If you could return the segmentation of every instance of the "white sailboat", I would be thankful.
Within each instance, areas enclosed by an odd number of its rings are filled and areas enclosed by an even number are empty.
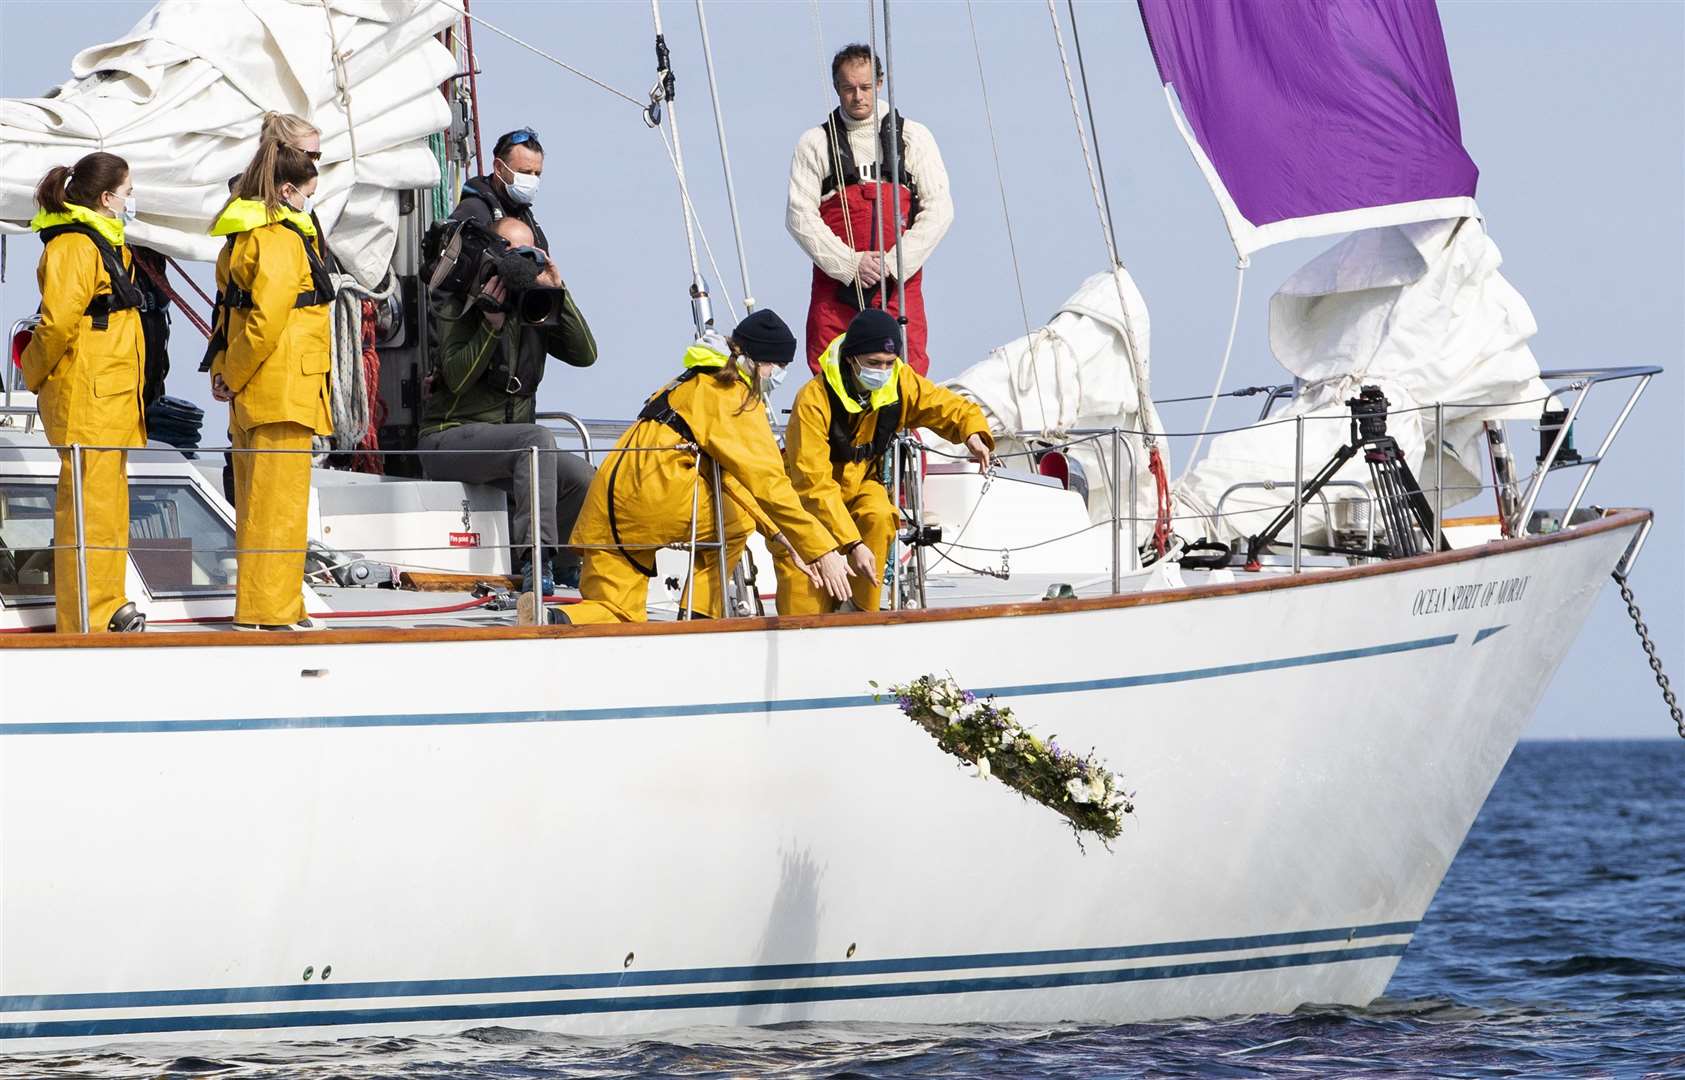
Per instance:
[[[1650,531],[1649,511],[1591,508],[1586,486],[1656,368],[1540,373],[1520,340],[1458,353],[1457,395],[1497,369],[1521,394],[1437,397],[1398,365],[1328,372],[1327,386],[1386,383],[1404,462],[1427,482],[1425,523],[1355,469],[1312,491],[1316,467],[1358,428],[1337,393],[1305,393],[1261,435],[1287,440],[1216,494],[1247,501],[1221,555],[1151,543],[1160,522],[1145,313],[1121,267],[1094,280],[1045,328],[957,379],[1026,450],[1069,450],[986,477],[932,455],[896,475],[913,525],[941,525],[946,540],[898,559],[890,611],[815,618],[743,617],[680,623],[658,602],[651,623],[608,628],[514,626],[506,592],[470,588],[509,568],[499,492],[318,469],[311,536],[322,545],[306,595],[332,628],[310,635],[230,635],[232,514],[205,462],[137,454],[129,589],[153,617],[147,635],[52,636],[49,582],[54,455],[30,424],[28,395],[10,392],[0,449],[0,766],[0,1046],[16,1051],[139,1039],[296,1039],[508,1025],[589,1034],[794,1021],[1117,1021],[1289,1010],[1306,1002],[1366,1003],[1381,993],[1482,803],[1611,570],[1625,577]],[[345,131],[335,235],[390,254],[352,271],[372,291],[392,272],[404,299],[382,367],[416,357],[418,239],[431,215],[414,142],[444,128],[447,164],[470,128],[432,88],[456,71],[461,13],[442,3],[373,8],[334,0],[335,34],[276,20],[288,57],[340,54],[338,83],[300,61],[305,107],[391,74],[387,97],[443,113],[379,140],[357,118]],[[935,671],[1004,702],[1070,747],[1095,747],[1137,794],[1137,811],[1110,850],[1073,843],[1060,816],[956,769],[871,686]],[[221,100],[217,88],[262,66],[180,49],[196,5],[173,0],[126,46],[107,46],[88,64]],[[1220,136],[1190,84],[1174,104],[1242,252],[1321,214],[1252,219],[1225,182]],[[1560,510],[1538,503],[1548,480],[1574,463],[1569,432],[1587,395],[1614,382],[1630,396]],[[1077,380],[1069,416],[1009,414],[1013,381],[1038,363],[1105,373],[1112,383]],[[1566,406],[1530,479],[1507,474],[1506,420],[1537,417],[1549,390]],[[1322,233],[1469,216],[1473,203],[1433,203],[1401,217],[1396,198],[1372,216],[1323,220]],[[1498,507],[1497,515],[1446,519],[1448,455]],[[1196,6],[1156,0],[1142,6],[1163,65]],[[192,230],[158,222],[143,240],[180,257],[204,257]],[[1456,297],[1483,296],[1505,320],[1516,311],[1484,263]],[[194,695],[65,694],[87,683],[199,687]],[[220,163],[184,202],[182,222],[211,211]],[[1175,493],[1213,522],[1231,520],[1192,484]],[[46,107],[5,102],[8,139]],[[662,574],[680,575],[705,549],[662,552]],[[1395,307],[1436,308],[1395,275]],[[742,580],[727,610],[753,612],[763,599]],[[1304,496],[1270,543],[1262,520]],[[580,422],[585,447],[614,426]]]

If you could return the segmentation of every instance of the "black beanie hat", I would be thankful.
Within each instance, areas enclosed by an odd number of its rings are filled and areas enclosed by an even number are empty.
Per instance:
[[[772,309],[761,309],[748,314],[729,335],[753,361],[787,365],[794,359],[797,341],[787,324]]]
[[[843,359],[858,355],[874,353],[890,353],[899,355],[901,351],[901,329],[897,319],[882,309],[876,308],[866,308],[859,312],[850,323],[839,351],[839,357]]]

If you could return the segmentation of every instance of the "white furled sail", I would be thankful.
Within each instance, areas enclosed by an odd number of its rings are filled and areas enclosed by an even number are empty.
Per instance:
[[[47,170],[98,149],[129,160],[141,215],[128,229],[132,241],[180,258],[214,260],[220,243],[206,232],[227,197],[227,183],[251,158],[263,111],[296,112],[323,130],[321,176],[316,202],[335,254],[362,285],[373,289],[385,275],[397,241],[399,192],[436,185],[441,173],[427,137],[447,127],[450,109],[439,87],[457,73],[453,54],[433,36],[461,16],[450,4],[390,0],[163,0],[123,38],[76,54],[70,80],[41,97],[0,100],[0,231],[21,232],[34,212],[33,187]]]
[[[1131,329],[1143,371],[1150,368],[1150,321],[1146,303],[1128,271],[1120,268],[1090,276],[1045,325],[1001,347],[944,384],[980,404],[1003,453],[1024,449],[1024,442],[1010,437],[1015,432],[1034,432],[1056,437],[1075,430],[1116,427],[1136,433],[1146,429],[1128,348]],[[1088,508],[1093,521],[1110,520],[1112,514],[1110,438],[1098,438],[1071,447],[1065,454],[1080,466],[1089,484]],[[1127,436],[1121,483],[1128,489],[1130,457],[1136,462],[1134,481],[1135,514],[1151,523],[1155,507],[1155,488],[1140,435]],[[1123,315],[1123,300],[1127,300],[1127,327]]]
[[[1389,400],[1388,433],[1395,437],[1432,502],[1436,502],[1436,441],[1443,445],[1447,508],[1478,494],[1485,421],[1539,416],[1547,393],[1528,343],[1538,327],[1524,298],[1499,272],[1501,254],[1477,218],[1462,218],[1366,230],[1348,237],[1300,269],[1271,297],[1270,340],[1275,357],[1302,382],[1297,400],[1272,420],[1305,415],[1304,475],[1308,479],[1349,436],[1347,401],[1365,384],[1379,385]],[[1290,496],[1295,469],[1294,423],[1272,423],[1212,438],[1208,453],[1174,489],[1179,534],[1228,540],[1257,533]],[[1335,479],[1369,483],[1368,469],[1359,455]],[[1322,504],[1313,500],[1304,517],[1307,536],[1322,526]],[[1251,488],[1230,491],[1234,484],[1285,481],[1289,493]],[[1444,431],[1435,430],[1434,403],[1444,402]],[[1352,489],[1332,488],[1329,498],[1352,497]]]

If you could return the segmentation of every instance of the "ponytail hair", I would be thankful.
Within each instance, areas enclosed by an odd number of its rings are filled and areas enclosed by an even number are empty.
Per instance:
[[[735,385],[742,388],[745,395],[743,403],[733,415],[739,415],[748,411],[757,406],[766,407],[766,400],[761,391],[758,376],[744,379],[738,365],[739,358],[747,355],[735,339],[728,338],[728,361],[722,368],[712,374],[723,389]]]
[[[259,139],[261,144],[273,143],[302,150],[304,140],[313,136],[319,139],[321,134],[318,128],[303,118],[293,114],[267,110],[262,117]]]
[[[55,166],[47,172],[35,189],[35,201],[42,209],[52,213],[65,213],[69,204],[76,204],[97,212],[100,197],[107,192],[116,190],[129,175],[129,164],[118,155],[97,151],[85,155],[71,167]]]
[[[243,173],[236,180],[229,200],[246,199],[262,202],[272,217],[278,215],[282,202],[279,189],[287,183],[299,187],[318,175],[318,170],[306,152],[285,144],[265,139]]]

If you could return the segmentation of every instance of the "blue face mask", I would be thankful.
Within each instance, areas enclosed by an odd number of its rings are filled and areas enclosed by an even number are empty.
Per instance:
[[[874,392],[881,389],[889,383],[894,373],[894,365],[887,368],[872,368],[860,367],[856,369],[855,374],[857,380],[863,388],[870,392]]]

